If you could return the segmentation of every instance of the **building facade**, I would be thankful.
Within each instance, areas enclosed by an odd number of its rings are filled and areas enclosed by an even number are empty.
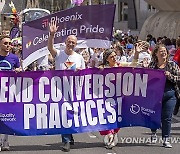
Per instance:
[[[124,31],[130,30],[135,32],[138,33],[139,33],[146,19],[150,16],[157,12],[157,8],[156,10],[152,5],[148,4],[145,0],[86,0],[82,3],[85,5],[87,5],[90,3],[94,5],[95,4],[109,4],[113,3],[116,4],[116,9],[114,25],[115,29],[120,29]]]
[[[5,0],[0,0],[0,13],[1,13],[5,3]],[[1,14],[0,16],[0,33],[1,31]]]
[[[114,4],[115,3],[117,7],[116,8],[115,20],[114,25],[116,29],[120,29],[126,31],[129,29],[132,31],[137,31],[138,33],[141,29],[143,25],[143,24],[147,18],[156,12],[158,11],[146,2],[143,0],[114,0]]]
[[[0,0],[0,12],[1,12],[4,6],[5,2],[5,0]]]

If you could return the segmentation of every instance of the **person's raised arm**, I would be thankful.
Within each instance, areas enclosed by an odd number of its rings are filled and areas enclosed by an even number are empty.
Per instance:
[[[140,42],[136,43],[135,47],[135,51],[133,60],[131,64],[130,65],[130,66],[135,67],[138,65],[139,54],[140,52],[145,50],[145,45],[141,42],[143,41],[138,41]]]
[[[57,30],[59,26],[57,26],[57,21],[52,21],[49,25],[49,29],[50,35],[48,39],[48,49],[53,57],[55,58],[55,57],[57,53],[57,52],[53,45],[54,43],[54,36],[57,31]]]

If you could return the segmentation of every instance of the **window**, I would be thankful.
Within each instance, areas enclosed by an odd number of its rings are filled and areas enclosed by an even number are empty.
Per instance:
[[[149,11],[155,11],[156,10],[153,6],[152,7],[149,3],[148,6],[147,6]]]
[[[124,2],[119,2],[118,8],[119,6],[118,11],[118,21],[128,21],[128,4]]]

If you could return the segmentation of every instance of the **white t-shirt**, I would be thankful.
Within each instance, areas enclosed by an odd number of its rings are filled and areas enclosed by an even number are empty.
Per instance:
[[[57,49],[57,54],[55,58],[55,70],[65,70],[69,69],[70,70],[74,70],[78,68],[85,69],[85,65],[83,57],[79,54],[78,55],[75,51],[72,55],[68,55],[64,52],[66,51],[60,50],[62,51],[58,50]]]

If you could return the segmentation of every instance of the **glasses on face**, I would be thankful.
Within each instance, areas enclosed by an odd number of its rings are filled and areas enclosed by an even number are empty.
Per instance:
[[[5,42],[2,44],[11,46],[13,44],[10,42]]]

